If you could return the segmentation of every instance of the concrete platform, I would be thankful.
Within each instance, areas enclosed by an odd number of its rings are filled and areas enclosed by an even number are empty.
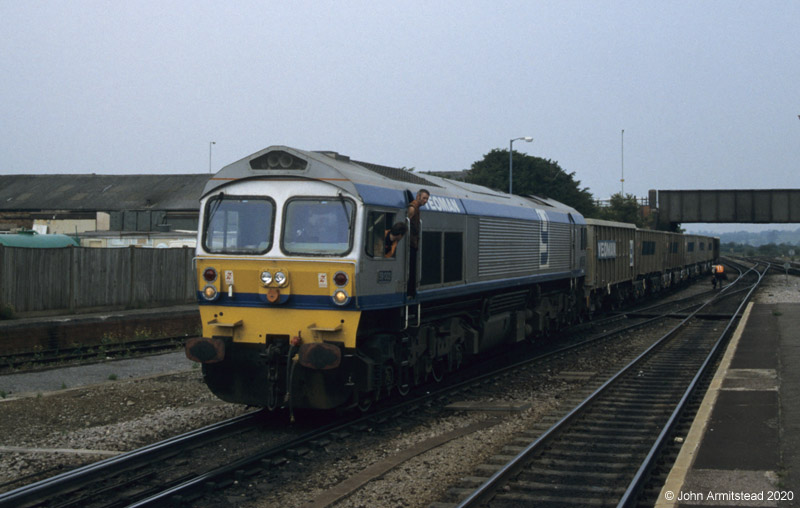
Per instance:
[[[17,319],[0,321],[0,356],[16,353],[46,350],[64,349],[77,346],[92,346],[114,342],[123,342],[144,337],[177,337],[196,334],[201,330],[198,304],[194,304],[159,308],[123,310]]]
[[[800,506],[800,303],[751,304],[734,335],[717,373],[656,505],[662,507],[755,506]]]
[[[60,316],[51,316],[0,321],[0,360],[4,354],[50,349],[69,349],[77,346],[90,347],[102,344],[122,343],[144,337],[180,337],[199,333],[201,328],[197,304],[161,308],[124,310]],[[132,358],[121,358],[81,365],[65,366],[28,372],[0,374],[0,403],[19,397],[39,395],[45,393],[109,382],[110,378],[117,379],[137,378],[191,370],[194,362],[187,359],[182,351]]]

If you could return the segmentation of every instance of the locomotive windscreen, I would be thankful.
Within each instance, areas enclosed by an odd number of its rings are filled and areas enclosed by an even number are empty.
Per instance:
[[[301,198],[288,201],[285,212],[282,245],[285,252],[289,254],[312,255],[343,255],[350,251],[350,247],[354,205],[352,201],[342,199],[314,198]]]
[[[248,198],[221,194],[208,200],[206,209],[203,242],[204,248],[211,253],[246,254],[259,254],[267,252],[271,246],[274,211],[275,207],[274,203],[266,198]]]

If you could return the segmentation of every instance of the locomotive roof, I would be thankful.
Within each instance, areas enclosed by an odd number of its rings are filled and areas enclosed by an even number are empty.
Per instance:
[[[283,178],[323,180],[361,198],[364,203],[404,208],[420,188],[426,188],[432,195],[426,208],[446,212],[526,218],[536,218],[534,210],[538,208],[566,215],[571,214],[576,223],[583,223],[583,218],[575,209],[554,200],[542,197],[510,195],[477,185],[443,178],[428,174],[418,174],[402,169],[354,160],[334,152],[301,150],[285,146],[271,146],[222,168],[209,180],[203,192],[204,196],[235,181],[246,179]]]

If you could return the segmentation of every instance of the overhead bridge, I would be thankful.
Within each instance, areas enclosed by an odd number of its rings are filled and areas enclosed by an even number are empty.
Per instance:
[[[650,190],[649,197],[651,208],[656,208],[659,227],[673,229],[677,224],[696,223],[753,223],[757,224],[800,223],[800,189],[771,189],[762,190]]]

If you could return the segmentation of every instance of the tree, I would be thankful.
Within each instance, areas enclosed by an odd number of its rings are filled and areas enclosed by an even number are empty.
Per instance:
[[[631,194],[624,196],[620,192],[611,196],[610,205],[599,209],[598,218],[606,220],[635,224],[638,227],[644,227],[649,225],[645,219],[641,215],[640,210],[640,206],[635,196]]]
[[[524,195],[529,194],[551,198],[574,208],[584,215],[594,215],[596,210],[593,197],[587,188],[580,189],[580,182],[574,179],[575,172],[567,174],[556,162],[523,154],[513,150],[513,194]],[[509,150],[494,149],[481,160],[473,163],[466,182],[485,186],[503,192],[508,191],[509,161]]]

